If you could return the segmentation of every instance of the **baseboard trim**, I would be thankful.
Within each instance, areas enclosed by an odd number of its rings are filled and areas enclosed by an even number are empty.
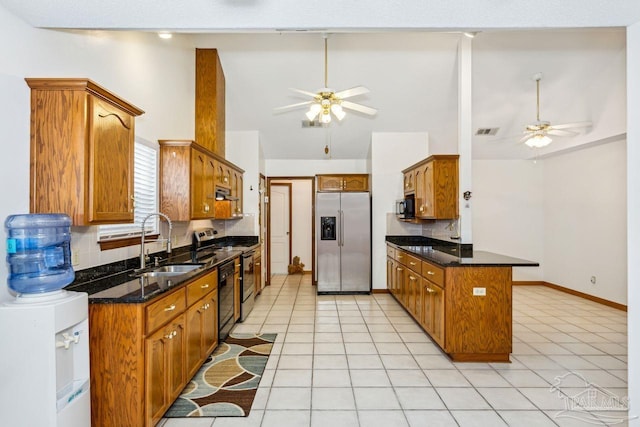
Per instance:
[[[544,286],[546,282],[542,281],[513,281],[512,284],[514,286]]]
[[[375,294],[388,294],[391,292],[387,289],[372,289],[372,293]]]
[[[622,311],[627,312],[627,306],[623,304],[618,303],[568,288],[555,284],[549,282],[541,281],[513,281],[511,285],[518,286],[544,286],[563,292],[589,300],[598,303],[617,309]]]

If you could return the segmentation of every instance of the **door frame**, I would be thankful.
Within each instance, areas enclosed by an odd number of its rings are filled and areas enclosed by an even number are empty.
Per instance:
[[[272,183],[272,181],[311,181],[311,198],[310,202],[311,208],[311,273],[313,279],[315,277],[316,263],[315,230],[315,210],[316,176],[278,176],[276,177],[267,177],[266,191],[269,202],[265,210],[266,218],[265,218],[267,230],[266,234],[267,238],[267,245],[268,249],[266,263],[267,266],[265,282],[265,286],[270,285],[271,269],[270,256],[271,258],[271,232],[270,228],[271,214],[271,207],[270,203],[271,197],[271,185],[283,185],[288,184],[292,187],[292,183]],[[293,196],[290,188],[289,206],[290,216],[290,227],[292,222],[292,200]],[[292,243],[293,229],[290,228],[289,243],[290,247],[289,251],[291,259],[292,249]],[[316,286],[316,283],[312,278],[312,284]]]

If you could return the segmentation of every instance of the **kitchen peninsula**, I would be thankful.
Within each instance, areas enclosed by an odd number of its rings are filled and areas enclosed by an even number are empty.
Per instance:
[[[473,251],[470,245],[458,244],[420,236],[387,236],[387,286],[389,291],[452,360],[458,362],[509,362],[509,356],[512,351],[512,266],[538,266],[538,263],[483,251]]]

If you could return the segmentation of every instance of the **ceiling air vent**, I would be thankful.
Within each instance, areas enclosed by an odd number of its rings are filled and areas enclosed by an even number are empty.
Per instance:
[[[496,135],[497,131],[498,133],[499,128],[478,128],[475,134],[477,136],[491,136]]]

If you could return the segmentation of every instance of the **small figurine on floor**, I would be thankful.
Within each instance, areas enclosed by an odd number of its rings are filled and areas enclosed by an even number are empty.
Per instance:
[[[288,273],[291,274],[303,274],[304,272],[304,264],[300,263],[300,259],[298,256],[294,256],[293,261],[293,263],[288,266]]]

